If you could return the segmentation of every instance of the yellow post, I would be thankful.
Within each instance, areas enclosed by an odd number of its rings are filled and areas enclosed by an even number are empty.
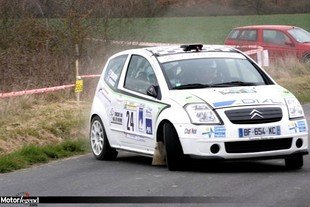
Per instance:
[[[75,93],[79,94],[79,93],[83,91],[83,81],[79,75],[76,80],[75,87]]]

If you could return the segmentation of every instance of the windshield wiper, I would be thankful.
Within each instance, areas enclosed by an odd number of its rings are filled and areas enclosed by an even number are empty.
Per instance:
[[[202,84],[198,83],[195,83],[191,84],[187,84],[173,87],[172,89],[178,89],[176,90],[183,89],[189,89],[202,88],[206,88],[211,87],[214,85]]]
[[[215,84],[212,86],[216,87],[220,87],[235,86],[255,86],[258,84],[251,82],[235,81],[230,81],[232,82],[227,82]]]

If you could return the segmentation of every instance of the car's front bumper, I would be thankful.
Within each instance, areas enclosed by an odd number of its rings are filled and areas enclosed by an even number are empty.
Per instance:
[[[238,131],[240,127],[253,127],[252,125],[224,126],[226,125],[216,126],[197,125],[189,124],[175,124],[175,127],[178,133],[183,150],[183,154],[205,158],[239,159],[260,158],[287,156],[298,153],[301,154],[308,154],[308,130],[301,132],[294,130],[290,130],[289,127],[290,122],[286,123],[269,123],[262,126],[272,126],[279,125],[281,128],[281,135],[255,137],[247,138],[238,136]],[[219,126],[219,130],[214,129]],[[216,137],[214,133],[218,133]]]
[[[276,156],[280,156],[289,155],[300,152],[307,154],[308,150],[308,135],[304,135],[304,136],[268,138],[269,139],[244,139],[240,140],[232,139],[220,140],[212,139],[208,140],[204,139],[196,139],[182,138],[180,139],[184,154],[193,155],[200,156],[198,157],[213,158],[235,159],[248,158],[254,158]],[[297,139],[301,139],[303,143],[302,146],[298,147],[296,145]],[[287,144],[283,144],[281,140],[289,139],[290,146],[286,147]],[[212,146],[216,145],[220,148],[218,151],[212,151]],[[284,147],[279,149],[277,145],[277,140],[280,144]],[[252,146],[247,150],[243,150],[248,146],[246,145]],[[272,141],[272,147],[268,146]],[[233,147],[227,147],[232,143]],[[255,147],[252,145],[258,145]]]

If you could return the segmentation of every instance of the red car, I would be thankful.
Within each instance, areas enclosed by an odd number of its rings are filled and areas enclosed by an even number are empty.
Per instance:
[[[287,57],[287,56],[296,57],[303,62],[310,63],[310,33],[305,30],[298,27],[293,26],[277,25],[254,25],[252,26],[247,26],[234,28],[229,34],[225,41],[225,45],[234,45],[241,46],[254,45],[263,47],[266,50],[268,50],[269,56],[272,60],[276,58]]]

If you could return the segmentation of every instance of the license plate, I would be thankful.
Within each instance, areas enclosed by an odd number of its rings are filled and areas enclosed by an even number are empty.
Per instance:
[[[266,127],[248,128],[239,128],[239,137],[253,137],[262,136],[277,135],[281,135],[280,126],[272,126],[270,127]]]

